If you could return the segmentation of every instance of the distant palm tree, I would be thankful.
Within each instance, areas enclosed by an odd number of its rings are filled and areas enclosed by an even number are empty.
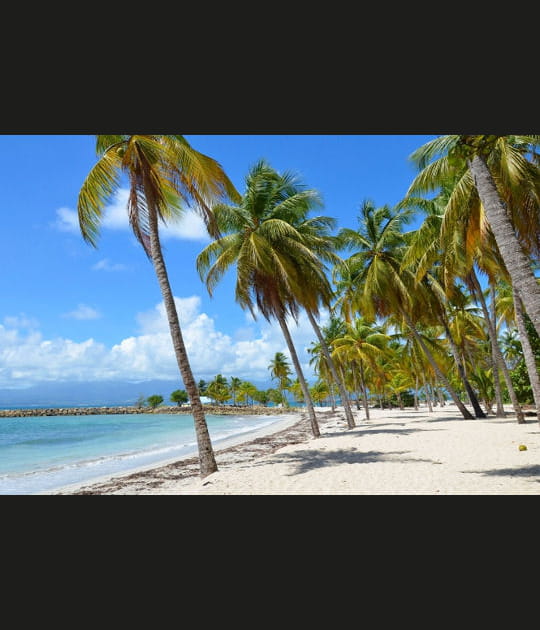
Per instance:
[[[211,234],[217,234],[210,205],[220,200],[238,198],[238,193],[218,162],[192,148],[182,135],[98,135],[96,148],[99,159],[82,184],[78,200],[78,213],[80,228],[84,239],[95,247],[104,209],[115,191],[119,189],[122,173],[128,177],[129,193],[127,208],[129,221],[134,233],[154,267],[163,298],[177,362],[192,408],[199,452],[200,474],[204,477],[218,470],[197,385],[193,376],[182,334],[160,242],[159,223],[173,220],[181,214],[183,205],[188,204],[202,216]]]
[[[330,392],[329,393],[329,388],[326,382],[319,380],[310,388],[310,392],[312,396],[313,400],[321,405],[329,396]]]
[[[233,406],[236,406],[236,394],[242,382],[240,378],[236,377],[231,377],[230,380],[230,385],[229,385],[232,397],[233,402]]]
[[[286,401],[285,390],[290,383],[289,377],[291,373],[290,365],[287,360],[285,354],[281,352],[277,352],[271,361],[269,367],[268,365],[272,379],[277,380],[279,386],[279,390],[281,393],[284,401]]]

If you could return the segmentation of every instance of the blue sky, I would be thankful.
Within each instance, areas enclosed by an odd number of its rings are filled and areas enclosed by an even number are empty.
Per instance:
[[[120,191],[107,210],[97,250],[83,241],[78,228],[76,210],[79,188],[96,160],[94,135],[1,135],[0,140],[0,163],[2,203],[0,298],[0,390],[56,381],[178,379],[157,282],[151,264],[127,227],[125,191]],[[408,155],[435,136],[422,135],[186,135],[194,148],[218,160],[241,193],[248,168],[262,157],[278,170],[294,170],[307,186],[321,192],[325,205],[322,213],[336,218],[338,227],[355,227],[357,212],[363,200],[369,198],[378,205],[398,203],[416,174]],[[267,366],[276,351],[287,351],[278,326],[260,319],[255,322],[234,303],[234,278],[228,275],[210,299],[196,272],[194,260],[209,241],[199,220],[188,212],[183,220],[163,232],[164,250],[173,292],[178,301],[181,323],[196,378],[208,379],[219,372],[255,381],[268,380]],[[309,361],[305,349],[315,337],[304,318],[291,329],[304,365]]]

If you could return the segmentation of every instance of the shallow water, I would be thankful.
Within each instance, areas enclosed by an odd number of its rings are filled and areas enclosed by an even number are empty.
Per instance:
[[[163,414],[116,414],[84,416],[46,416],[0,419],[0,494],[34,494],[57,489],[66,485],[89,482],[103,476],[127,472],[141,467],[155,465],[174,459],[197,454],[197,448],[193,417],[189,415]],[[207,415],[206,419],[212,443],[283,420],[283,416],[252,416]]]

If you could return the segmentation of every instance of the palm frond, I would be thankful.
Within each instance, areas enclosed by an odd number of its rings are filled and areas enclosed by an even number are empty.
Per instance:
[[[121,174],[121,160],[116,152],[108,152],[97,162],[88,174],[80,189],[77,206],[80,229],[84,239],[92,245],[96,246],[102,214],[106,205],[119,185]]]

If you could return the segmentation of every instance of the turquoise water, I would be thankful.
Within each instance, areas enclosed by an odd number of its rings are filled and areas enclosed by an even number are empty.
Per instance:
[[[197,448],[193,417],[189,415],[155,414],[108,415],[0,418],[0,494],[34,494],[54,490],[69,484],[90,482],[98,477],[126,472],[147,465],[158,465],[164,461],[196,454]],[[283,419],[283,416],[229,416],[207,415],[206,419],[213,445],[218,446],[220,440],[266,426]]]

